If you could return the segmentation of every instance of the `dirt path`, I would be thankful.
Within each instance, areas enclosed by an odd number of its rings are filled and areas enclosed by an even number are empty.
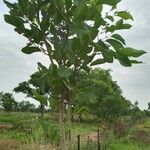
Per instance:
[[[97,141],[97,135],[98,137],[97,132],[93,132],[95,131],[88,133],[89,134],[81,135],[80,139],[81,137],[81,141],[85,141],[85,142],[89,141],[93,142],[91,141]],[[100,140],[101,138],[101,133],[100,135]]]

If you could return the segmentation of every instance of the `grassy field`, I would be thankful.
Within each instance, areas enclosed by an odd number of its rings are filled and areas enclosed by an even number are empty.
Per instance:
[[[58,122],[51,118],[49,113],[45,114],[44,120],[39,119],[39,115],[34,113],[7,113],[1,112],[0,115],[0,150],[51,150],[56,149],[59,143],[59,137]],[[112,131],[105,131],[105,134],[103,134],[102,127],[102,123],[92,122],[91,123],[83,122],[85,123],[75,122],[72,125],[72,137],[73,149],[75,150],[77,145],[77,137],[78,133],[81,137],[81,149],[86,150],[97,150],[97,129],[100,129],[100,135],[101,149],[112,150],[150,150],[150,119],[145,117],[144,121],[137,123],[131,128],[129,128],[126,134],[120,137],[115,136]]]

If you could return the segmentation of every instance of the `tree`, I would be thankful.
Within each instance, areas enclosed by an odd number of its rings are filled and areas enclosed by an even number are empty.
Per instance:
[[[2,106],[0,106],[3,110],[7,112],[14,111],[17,109],[17,103],[14,98],[12,94],[11,93],[7,93],[1,92],[0,95],[0,105]]]
[[[49,57],[50,62],[49,67],[47,70],[41,65],[39,66],[44,75],[41,78],[41,87],[44,83],[48,83],[52,94],[59,99],[59,105],[60,137],[60,144],[61,149],[67,149],[65,138],[64,119],[64,100],[69,104],[72,98],[71,98],[74,82],[77,72],[83,69],[89,72],[89,66],[102,64],[107,62],[112,63],[114,59],[118,59],[123,66],[130,66],[134,63],[142,63],[131,58],[134,57],[138,57],[145,53],[144,51],[126,47],[124,39],[119,34],[115,33],[117,30],[130,29],[131,25],[125,22],[128,20],[133,20],[133,18],[129,12],[125,11],[117,11],[116,6],[121,0],[85,0],[51,0],[53,1],[45,0],[44,1],[38,0],[17,0],[17,2],[13,3],[3,0],[10,10],[9,15],[5,15],[5,21],[15,27],[15,31],[22,35],[28,39],[28,44],[21,51],[27,54],[31,54],[37,52],[41,52]],[[106,13],[103,11],[106,4],[110,6],[110,11]]]
[[[20,102],[18,102],[18,111],[25,112],[35,112],[35,105],[30,103],[29,101],[24,101],[24,100]]]
[[[43,112],[46,105],[47,107],[48,103],[48,90],[47,92],[44,90],[44,92],[41,88],[40,84],[39,79],[41,75],[39,71],[36,72],[29,77],[31,78],[27,81],[26,81],[19,83],[20,84],[16,87],[14,89],[15,92],[18,93],[20,92],[27,95],[27,97],[30,97],[34,99],[40,103],[40,109],[42,119],[43,117]],[[43,88],[45,89],[46,89],[47,88]]]
[[[120,96],[116,94],[112,94],[114,95],[110,95],[108,96],[102,101],[100,109],[101,111],[101,117],[107,121],[112,124],[115,120],[121,116],[125,115],[128,110],[129,112],[130,106],[131,105],[127,105],[126,100],[124,99]]]
[[[150,112],[150,101],[148,104],[148,109]]]
[[[115,81],[113,81],[111,76],[110,74],[110,70],[96,69],[92,69],[88,74],[85,72],[81,72],[78,77],[76,81],[76,84],[74,96],[74,101],[73,99],[72,104],[74,107],[74,111],[78,112],[80,114],[88,111],[89,112],[100,119],[104,119],[108,121],[111,119],[109,118],[115,119],[118,114],[123,115],[119,112],[128,112],[131,105],[122,95],[122,92],[120,88]],[[115,106],[114,104],[114,108],[111,106],[113,102],[118,104]],[[114,110],[117,109],[119,110]],[[115,112],[118,111],[117,113]]]

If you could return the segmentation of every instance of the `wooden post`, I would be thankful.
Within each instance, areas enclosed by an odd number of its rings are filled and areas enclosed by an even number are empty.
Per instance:
[[[97,131],[97,138],[98,146],[98,150],[100,150],[100,139],[99,128]]]
[[[71,140],[71,132],[69,128],[69,140]]]
[[[80,150],[80,135],[78,135],[77,138],[78,146],[78,150]]]

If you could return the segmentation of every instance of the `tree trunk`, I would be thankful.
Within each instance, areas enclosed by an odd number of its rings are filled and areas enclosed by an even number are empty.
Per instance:
[[[44,110],[44,105],[42,103],[41,105],[40,108],[41,106],[40,110],[41,114],[41,118],[43,119],[43,116],[44,112],[43,114]]]
[[[69,141],[68,142],[68,146],[69,150],[72,149],[72,140],[71,135],[72,133],[71,128],[72,124],[71,117],[71,104],[69,100],[68,105],[68,109],[67,118],[68,132],[68,137]]]
[[[71,122],[75,121],[74,120],[74,113],[73,115],[74,111],[74,107],[71,107]]]
[[[64,101],[63,96],[61,96],[59,104],[59,122],[60,136],[60,144],[59,149],[62,150],[69,150],[67,148],[65,136],[65,130],[64,115]]]

